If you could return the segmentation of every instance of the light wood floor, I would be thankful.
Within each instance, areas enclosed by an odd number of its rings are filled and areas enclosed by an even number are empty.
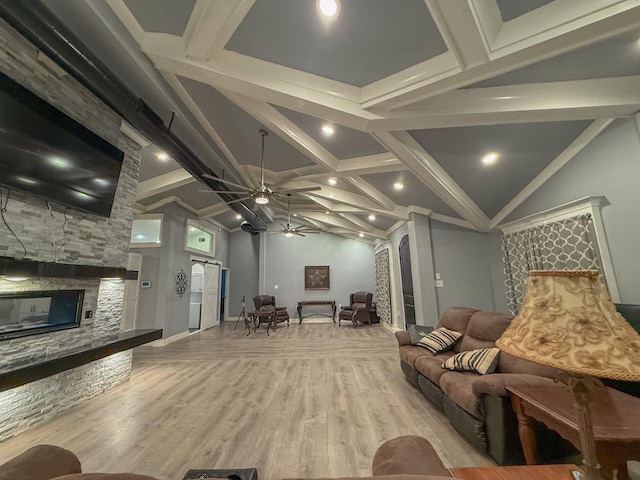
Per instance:
[[[371,460],[376,448],[385,440],[404,434],[418,434],[429,438],[447,466],[491,465],[491,461],[477,452],[455,433],[444,416],[435,410],[402,376],[395,337],[380,325],[355,328],[330,324],[310,324],[282,326],[268,338],[264,329],[246,338],[240,324],[235,331],[233,321],[163,347],[139,347],[134,354],[134,369],[129,382],[47,423],[0,444],[0,459],[7,459],[38,443],[58,444],[78,454],[85,472],[104,471],[108,472],[129,471],[154,476],[163,480],[180,480],[189,468],[228,468],[257,467],[260,480],[273,480],[290,477],[318,477],[370,475]]]

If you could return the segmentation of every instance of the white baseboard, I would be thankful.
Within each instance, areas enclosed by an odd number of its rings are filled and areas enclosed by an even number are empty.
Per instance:
[[[176,341],[186,337],[189,335],[189,331],[185,331],[177,334],[165,339],[160,339],[155,341],[150,344],[150,346],[157,347],[163,347],[168,345]]]

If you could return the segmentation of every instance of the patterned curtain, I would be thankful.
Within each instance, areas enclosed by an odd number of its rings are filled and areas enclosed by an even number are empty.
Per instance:
[[[376,292],[377,306],[376,304],[377,313],[380,317],[382,323],[391,324],[390,282],[389,259],[389,252],[387,249],[383,249],[375,255],[376,288]]]
[[[598,255],[598,248],[593,230],[592,219],[589,213],[539,226],[529,229],[503,235],[503,255],[505,279],[509,309],[512,314],[517,314],[523,299],[525,290],[525,283],[529,270],[562,270],[589,269],[601,271],[601,262]]]

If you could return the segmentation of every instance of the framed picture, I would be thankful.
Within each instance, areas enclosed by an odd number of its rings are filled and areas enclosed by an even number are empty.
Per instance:
[[[330,290],[330,277],[329,266],[305,266],[305,290]]]

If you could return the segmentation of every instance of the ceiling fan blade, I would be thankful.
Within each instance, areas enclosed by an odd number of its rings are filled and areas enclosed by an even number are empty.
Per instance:
[[[305,237],[305,235],[297,232],[293,232],[294,234],[302,237]]]
[[[223,179],[204,173],[206,174],[202,174],[203,177],[217,181],[221,182],[228,185],[248,191],[251,191],[255,189],[248,187]]]
[[[319,187],[315,187],[299,188],[295,189],[277,190],[278,195],[279,194],[298,193],[310,192],[313,191],[317,191],[322,189],[322,187],[318,186]]]
[[[230,204],[239,202],[253,198],[254,197],[248,196],[247,197],[243,197],[230,201],[224,203],[228,205]]]
[[[321,233],[321,230],[309,230],[301,229],[297,229],[295,230],[302,233],[313,234],[317,234]]]
[[[287,230],[287,226],[286,226],[282,223],[279,222],[279,225],[283,227],[283,229]]]

